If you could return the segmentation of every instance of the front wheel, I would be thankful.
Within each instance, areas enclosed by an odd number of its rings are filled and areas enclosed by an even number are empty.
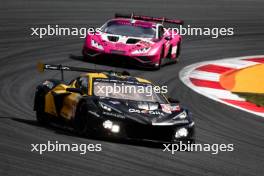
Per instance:
[[[163,63],[164,51],[164,47],[163,47],[159,57],[159,61],[158,62],[156,66],[155,64],[155,69],[158,70],[160,69]]]
[[[181,60],[179,59],[181,48],[181,43],[178,43],[176,53],[176,61],[177,63]]]
[[[87,104],[85,103],[81,103],[76,113],[76,115],[73,122],[74,129],[78,135],[84,136],[88,134],[89,134],[88,121],[88,113]]]
[[[96,58],[92,57],[90,55],[89,56],[87,52],[90,52],[88,51],[83,48],[82,51],[83,58],[84,60],[89,62],[90,61],[94,61],[95,59]]]
[[[84,47],[82,50],[83,59],[87,60],[90,59],[86,53]]]

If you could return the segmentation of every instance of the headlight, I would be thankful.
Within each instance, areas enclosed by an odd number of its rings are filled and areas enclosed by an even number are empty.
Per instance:
[[[175,138],[187,137],[188,135],[188,130],[185,128],[181,128],[177,130],[175,134]]]
[[[120,129],[120,126],[117,124],[116,124],[109,120],[107,120],[103,122],[103,126],[104,128],[109,130],[114,133],[119,133]]]
[[[146,48],[143,48],[133,51],[132,54],[142,54],[147,53],[150,49],[150,47]]]
[[[115,124],[114,124],[111,129],[112,132],[114,133],[118,133],[120,130],[120,126]]]
[[[173,118],[174,119],[184,119],[188,116],[187,115],[186,111],[184,111],[182,112]]]
[[[100,106],[105,110],[110,112],[112,110],[111,107],[110,107],[107,105],[101,102],[99,102]]]
[[[99,102],[99,104],[102,108],[103,109],[109,112],[110,112],[121,113],[119,114],[123,113],[119,110],[113,107],[102,102]]]
[[[112,129],[113,123],[112,121],[108,120],[107,120],[103,122],[103,127],[106,129]]]
[[[91,46],[101,50],[103,50],[103,49],[102,45],[101,45],[94,40],[92,38],[91,42]]]

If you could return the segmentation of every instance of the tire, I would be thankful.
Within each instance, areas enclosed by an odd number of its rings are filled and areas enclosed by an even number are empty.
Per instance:
[[[177,56],[174,58],[172,58],[172,44],[169,49],[169,51],[167,57],[168,58],[172,60],[171,63],[174,64],[178,62],[177,57]],[[178,53],[178,48],[177,51]]]
[[[170,45],[168,54],[167,54],[166,58],[168,58],[172,59],[172,45]]]
[[[177,49],[176,60],[177,64],[180,60],[179,59],[181,48],[181,43],[180,41],[177,45]]]
[[[86,61],[92,60],[92,57],[88,56],[83,48],[82,51],[83,59]]]
[[[45,94],[43,90],[41,89],[37,90],[37,91],[35,95],[35,103],[36,117],[37,121],[40,125],[44,125],[45,126],[49,124],[50,122],[49,118],[47,113],[45,113]]]
[[[162,48],[162,52],[160,53],[159,62],[157,66],[155,66],[155,69],[158,70],[161,68],[163,59],[164,51],[164,45]]]
[[[36,112],[36,118],[39,124],[42,125],[49,125],[49,124],[51,120],[50,116],[46,113],[45,112],[45,95],[53,88],[62,83],[64,83],[63,81],[54,79],[50,79],[46,80],[53,83],[52,87],[48,87],[48,86],[42,84],[38,86],[35,95],[34,105],[34,109]]]
[[[73,121],[73,126],[76,133],[81,136],[85,136],[89,134],[90,129],[89,128],[88,117],[89,119],[88,114],[88,104],[86,102],[82,102],[78,107],[75,117]]]

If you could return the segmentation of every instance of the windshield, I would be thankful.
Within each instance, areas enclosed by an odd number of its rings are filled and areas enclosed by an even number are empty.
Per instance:
[[[146,38],[154,38],[155,36],[155,28],[142,26],[136,25],[134,25],[130,23],[122,23],[115,21],[111,21],[105,25],[101,28],[102,32],[118,35],[135,37]]]
[[[104,81],[95,81],[94,84],[94,92],[93,92],[95,96],[112,98],[129,100],[140,101],[154,102],[165,103],[167,102],[163,96],[163,95],[159,93],[155,93],[152,85],[150,84],[138,84],[132,83],[134,84],[124,83],[120,83]]]

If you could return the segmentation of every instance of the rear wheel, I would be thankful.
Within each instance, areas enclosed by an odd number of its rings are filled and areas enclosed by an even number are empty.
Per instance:
[[[171,59],[172,59],[172,45],[170,45],[167,56],[166,57],[166,58]]]
[[[84,49],[82,49],[83,60],[84,59],[86,61],[94,61],[95,58],[90,56],[89,54],[88,56],[87,52],[89,52]]]
[[[48,92],[52,89],[58,85],[63,83],[62,81],[54,79],[48,79],[37,87],[35,94],[34,105],[34,109],[36,112],[36,118],[39,124],[43,125],[47,125],[50,123],[51,119],[49,114],[45,112],[45,97]]]
[[[35,104],[36,108],[35,106],[36,112],[36,118],[39,124],[44,125],[48,125],[49,123],[49,118],[47,114],[46,112],[45,114],[45,94],[43,90],[42,92],[41,88],[39,91],[38,89],[35,95]]]

